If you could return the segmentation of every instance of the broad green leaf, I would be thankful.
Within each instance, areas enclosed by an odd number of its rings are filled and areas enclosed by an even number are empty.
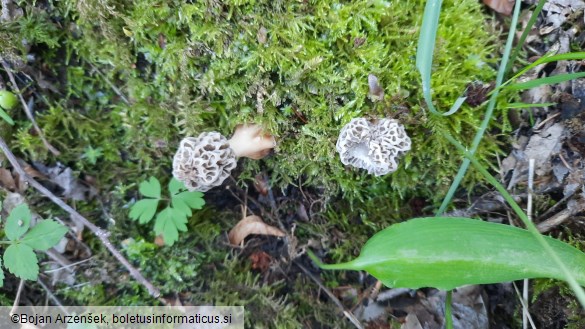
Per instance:
[[[36,250],[40,250],[44,251],[56,245],[64,236],[67,232],[68,228],[53,220],[44,220],[37,223],[21,240],[21,242]]]
[[[161,186],[159,181],[154,177],[150,177],[148,181],[143,181],[139,186],[139,190],[141,194],[147,197],[155,198],[156,199],[160,199],[161,193]]]
[[[187,220],[185,214],[171,207],[167,207],[157,215],[154,228],[155,234],[162,235],[166,245],[173,245],[178,239],[178,231],[187,231],[187,225],[186,227]]]
[[[139,220],[139,223],[143,224],[149,222],[154,216],[158,207],[159,199],[145,199],[139,201],[132,205],[131,210],[129,215],[131,219],[135,220]]]
[[[4,253],[4,264],[7,269],[16,276],[26,280],[36,280],[39,272],[38,260],[32,248],[26,244],[16,243],[9,246]]]
[[[31,217],[31,213],[28,205],[24,204],[20,204],[12,210],[9,216],[7,217],[5,231],[6,235],[9,240],[14,241],[18,239],[29,229],[30,225]]]
[[[186,188],[183,183],[179,181],[175,178],[173,177],[169,183],[169,184],[168,188],[171,195],[175,195],[184,190],[186,190]]]
[[[433,287],[445,290],[450,290],[460,286],[472,284],[484,284],[511,281],[527,278],[553,278],[562,280],[566,277],[555,261],[550,258],[544,248],[528,231],[514,227],[465,218],[419,218],[390,226],[372,237],[364,246],[359,257],[347,263],[323,265],[314,255],[310,254],[311,258],[323,269],[336,269],[365,270],[389,287],[401,287],[410,288]],[[548,237],[544,237],[550,246],[563,260],[580,285],[585,285],[585,254],[564,242]]]
[[[205,203],[204,199],[202,198],[203,194],[202,192],[193,191],[193,192],[186,191],[172,196],[172,200],[171,200],[173,208],[187,215],[191,217],[192,213],[191,209],[201,209]]]

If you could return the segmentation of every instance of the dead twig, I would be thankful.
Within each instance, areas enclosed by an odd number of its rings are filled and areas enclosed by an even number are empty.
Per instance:
[[[537,228],[540,233],[546,233],[563,223],[573,215],[574,215],[574,212],[568,209],[565,209],[542,222],[537,225]]]
[[[38,182],[28,175],[20,165],[17,159],[11,151],[5,141],[0,136],[0,148],[21,178],[64,210],[71,215],[72,219],[82,224],[90,230],[102,243],[110,252],[129,272],[132,277],[146,288],[151,296],[156,297],[160,297],[160,290],[153,285],[133,266],[129,262],[112,244],[109,239],[109,233],[92,223]]]
[[[48,142],[45,137],[44,134],[36,122],[31,111],[20,90],[19,89],[14,77],[8,64],[4,59],[5,58],[0,57],[0,60],[4,69],[7,74],[14,89],[20,100],[23,107],[28,118],[31,122],[35,130],[45,146],[51,153],[56,156],[60,155],[60,151],[59,151]]]
[[[362,329],[364,328],[358,319],[350,311],[346,310],[342,304],[336,296],[320,282],[321,281],[317,278],[309,271],[302,265],[297,262],[293,263],[300,268],[307,276],[319,286],[321,290],[325,292],[328,296],[337,306],[343,313],[346,318],[357,328]]]

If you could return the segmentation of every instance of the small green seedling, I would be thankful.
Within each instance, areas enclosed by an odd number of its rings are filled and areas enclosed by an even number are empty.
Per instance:
[[[103,156],[103,149],[100,147],[94,148],[90,145],[85,148],[84,151],[83,155],[81,157],[82,159],[86,159],[90,164],[95,165],[97,162],[99,158]]]
[[[12,93],[6,90],[0,90],[0,118],[1,118],[11,125],[15,125],[13,119],[3,110],[9,110],[13,108],[17,105],[17,97]]]
[[[435,217],[414,219],[388,227],[370,238],[363,248],[359,257],[349,262],[337,264],[324,264],[310,251],[309,256],[323,269],[365,270],[389,287],[419,288],[424,287],[432,287],[444,290],[450,290],[463,285],[497,283],[529,278],[551,278],[564,280],[566,276],[554,260],[550,258],[540,243],[528,231],[515,227],[466,218]],[[579,284],[585,286],[585,253],[563,242],[546,236],[546,241],[564,262]]]
[[[178,240],[178,232],[187,230],[186,224],[188,217],[192,215],[192,209],[201,209],[205,203],[202,197],[204,193],[186,191],[184,184],[173,178],[168,185],[168,190],[170,194],[170,204],[157,214],[154,229],[156,235],[162,235],[165,244],[172,245]],[[157,212],[159,204],[161,200],[161,186],[159,181],[154,177],[150,177],[148,181],[143,181],[139,186],[139,192],[147,198],[136,202],[132,207],[129,215],[133,220],[137,220],[142,224],[150,222]]]
[[[30,228],[31,219],[32,217],[29,207],[25,204],[21,204],[12,210],[4,223],[5,235],[8,240],[0,242],[9,245],[5,250],[2,258],[4,267],[16,276],[26,280],[37,280],[39,272],[38,260],[34,250],[45,251],[54,246],[62,239],[68,230],[66,227],[52,220],[40,220],[34,227]],[[0,269],[0,287],[3,286],[4,274]]]

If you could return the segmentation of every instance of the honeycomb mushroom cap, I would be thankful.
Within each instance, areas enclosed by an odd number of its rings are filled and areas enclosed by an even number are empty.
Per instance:
[[[411,141],[404,129],[404,126],[394,119],[381,119],[371,122],[364,118],[355,118],[342,128],[336,145],[336,149],[339,154],[343,164],[367,170],[371,174],[378,176],[384,175],[395,171],[398,167],[398,159],[411,149]]]
[[[214,187],[221,185],[230,174],[237,164],[235,153],[231,148],[227,139],[217,132],[205,132],[196,137],[186,137],[181,142],[178,150],[173,159],[173,174],[176,179],[184,183],[188,190],[205,192]]]

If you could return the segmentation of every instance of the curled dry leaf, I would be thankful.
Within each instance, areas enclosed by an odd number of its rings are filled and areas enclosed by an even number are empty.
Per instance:
[[[252,234],[277,236],[280,237],[285,236],[285,233],[278,229],[263,222],[259,216],[251,215],[253,216],[248,216],[239,221],[230,231],[228,235],[229,242],[234,245],[238,245],[247,237]]]

